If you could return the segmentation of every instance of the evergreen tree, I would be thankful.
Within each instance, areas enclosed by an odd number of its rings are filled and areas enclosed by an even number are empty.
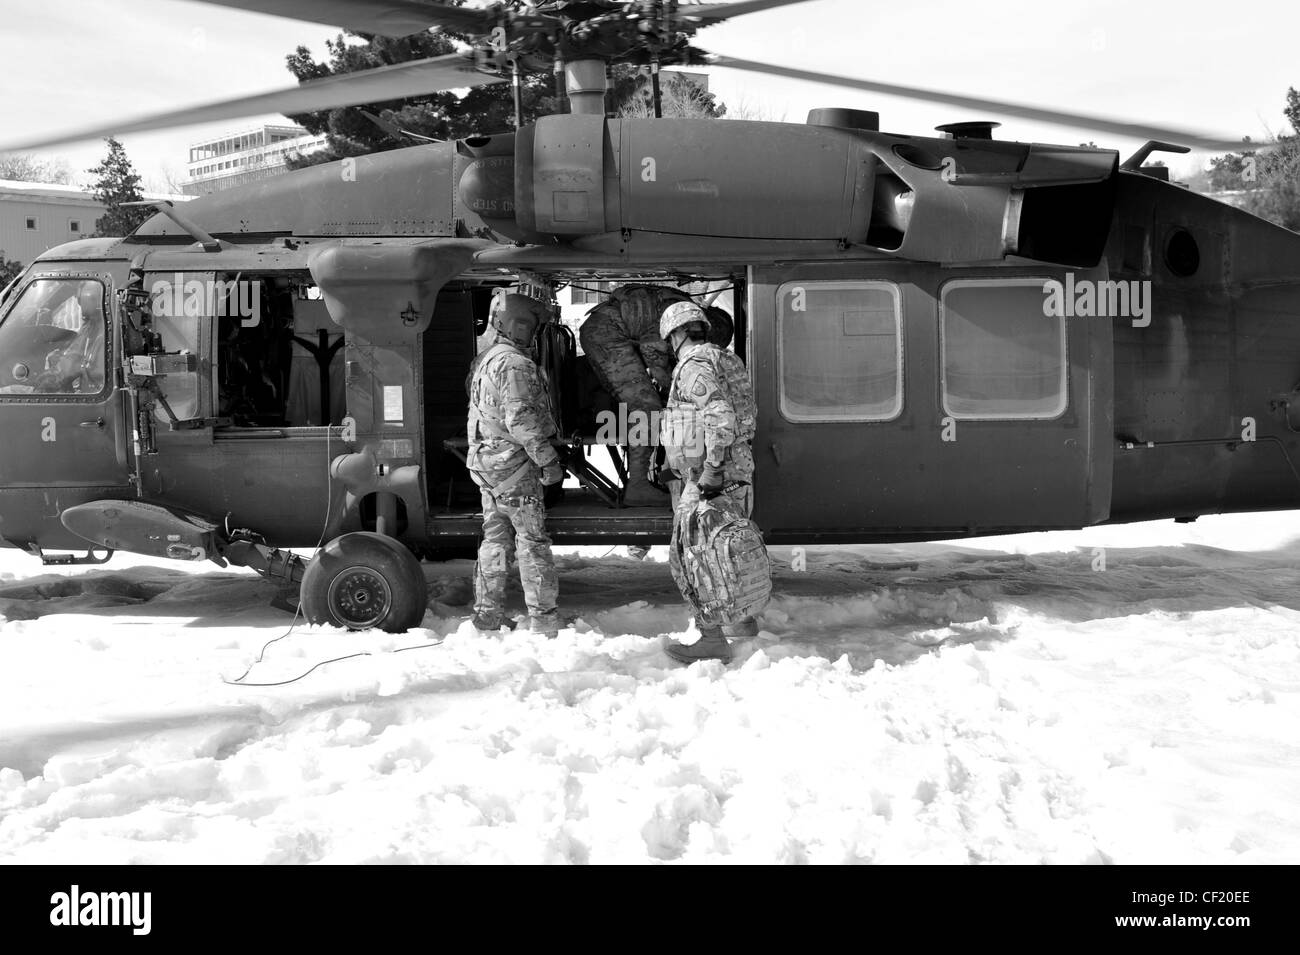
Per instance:
[[[474,87],[462,96],[447,92],[289,116],[313,134],[328,136],[328,147],[289,161],[291,169],[412,145],[410,140],[393,138],[364,116],[362,110],[375,114],[403,130],[439,141],[507,131],[513,127],[514,103],[511,83]],[[445,34],[428,32],[397,38],[348,33],[366,42],[350,43],[344,33],[327,42],[328,58],[317,62],[303,45],[285,59],[288,70],[301,82],[444,55],[457,49]],[[553,95],[550,75],[524,74],[521,99],[524,123],[560,110]]]
[[[124,203],[143,201],[140,185],[141,178],[135,171],[120,142],[113,138],[107,138],[108,154],[101,163],[86,172],[96,177],[91,192],[94,198],[106,206],[105,214],[96,220],[95,236],[115,237],[128,235],[154,214],[154,210],[147,207],[124,207]]]
[[[508,131],[514,127],[514,100],[511,82],[470,88],[462,97],[448,92],[289,116],[314,135],[327,135],[328,147],[288,161],[291,169],[412,145],[410,140],[391,136],[363,115],[363,109],[405,131],[440,141]],[[452,53],[456,48],[449,38],[465,39],[455,34],[428,32],[397,38],[348,33],[326,41],[328,55],[324,61],[316,61],[307,47],[300,46],[285,59],[288,70],[301,82]],[[715,96],[682,75],[670,73],[664,75],[662,102],[665,117],[721,118],[727,109]],[[651,116],[649,82],[644,72],[632,66],[621,64],[614,66],[611,98],[619,115]],[[566,111],[564,102],[554,95],[554,81],[551,73],[524,73],[521,86],[522,121],[527,125],[542,116]],[[363,39],[364,43],[349,42],[349,37]]]
[[[1257,152],[1249,149],[1210,159],[1209,180],[1212,188],[1219,191],[1244,190],[1241,208],[1284,227],[1300,232],[1300,91],[1289,87],[1284,112],[1295,134],[1277,136],[1267,149]]]
[[[1219,192],[1241,190],[1247,188],[1253,183],[1258,161],[1257,153],[1253,151],[1244,151],[1240,153],[1230,153],[1220,157],[1210,158],[1209,182],[1212,189]]]
[[[0,291],[3,291],[21,272],[24,267],[21,263],[6,258],[3,249],[0,249]]]

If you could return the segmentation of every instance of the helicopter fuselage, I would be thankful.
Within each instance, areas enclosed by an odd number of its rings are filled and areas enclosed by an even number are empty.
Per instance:
[[[1300,236],[1139,170],[1121,169],[1108,151],[910,137],[842,127],[555,117],[512,135],[400,150],[312,168],[188,203],[121,240],[86,240],[54,248],[31,265],[0,306],[0,495],[0,543],[43,554],[105,547],[185,558],[212,557],[177,521],[222,537],[244,529],[274,547],[309,547],[346,531],[379,528],[430,554],[462,548],[478,535],[477,497],[457,453],[465,422],[464,380],[491,290],[523,282],[546,288],[586,281],[709,281],[734,285],[735,348],[749,367],[758,405],[754,515],[770,543],[879,542],[948,538],[1297,506],[1300,501]],[[35,374],[55,349],[42,336],[34,295],[56,298],[73,287],[102,289],[103,339],[97,373],[62,391],[40,391]],[[672,522],[666,508],[620,508],[578,492],[548,517],[556,543],[665,541]],[[207,289],[252,282],[260,299],[255,313],[224,314]],[[587,422],[575,411],[562,432],[577,461],[600,453]],[[561,397],[574,383],[552,379]]]

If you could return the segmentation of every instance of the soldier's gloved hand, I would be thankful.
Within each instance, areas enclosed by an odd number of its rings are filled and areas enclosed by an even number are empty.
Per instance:
[[[725,480],[722,468],[712,465],[706,465],[698,482],[701,498],[706,500],[716,497],[721,493]]]
[[[670,389],[672,381],[672,374],[663,368],[649,368],[648,371],[657,389],[662,393],[667,393]]]
[[[661,464],[656,461],[652,463],[649,469],[648,477],[651,483],[664,490],[668,490],[670,482],[682,480],[679,474],[672,468],[665,464]]]
[[[549,486],[561,483],[564,479],[564,469],[558,462],[554,462],[542,468],[542,485]]]

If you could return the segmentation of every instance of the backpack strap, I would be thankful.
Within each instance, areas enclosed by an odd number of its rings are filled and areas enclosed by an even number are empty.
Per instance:
[[[480,437],[485,434],[490,437],[498,438],[509,437],[508,433],[483,417],[478,411],[476,404],[473,400],[477,395],[471,395],[474,417],[474,425],[478,433],[470,438]],[[480,374],[485,374],[492,362],[503,355],[511,347],[505,343],[499,342],[489,348],[483,355],[475,372],[475,382]]]

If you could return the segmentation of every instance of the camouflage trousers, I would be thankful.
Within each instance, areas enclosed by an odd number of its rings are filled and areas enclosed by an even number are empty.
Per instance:
[[[595,333],[582,339],[584,351],[594,372],[604,388],[619,401],[627,405],[629,411],[648,413],[663,409],[663,404],[658,390],[646,369],[646,362],[636,347],[626,340],[609,340]]]
[[[690,607],[698,625],[703,626],[721,625],[721,621],[716,619],[693,602],[684,583],[683,574],[678,553],[678,536],[683,514],[696,506],[701,499],[698,485],[691,481],[683,482],[678,480],[669,482],[674,516],[669,554],[670,571],[684,599]],[[738,488],[723,493],[713,501],[728,507],[748,518],[753,512],[753,487],[747,483]]]
[[[475,614],[489,620],[504,618],[510,559],[516,556],[527,609],[531,617],[543,618],[555,616],[558,596],[558,579],[551,549],[551,542],[545,526],[545,512],[539,483],[524,481],[522,487],[497,500],[488,489],[482,489],[483,538],[479,548],[475,582]]]

